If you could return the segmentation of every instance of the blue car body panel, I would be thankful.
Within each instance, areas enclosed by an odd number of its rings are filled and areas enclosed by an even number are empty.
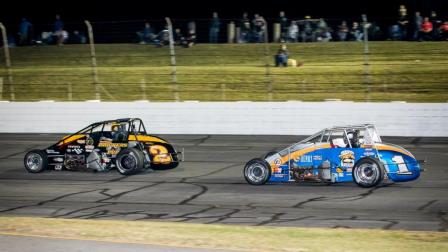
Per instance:
[[[339,148],[327,143],[316,143],[312,144],[303,144],[291,147],[265,159],[271,165],[271,176],[268,182],[287,182],[296,181],[292,174],[295,167],[296,168],[307,171],[304,177],[318,177],[320,172],[328,172],[332,183],[353,181],[352,171],[357,162],[361,159],[367,157],[373,158],[379,160],[384,166],[385,173],[389,179],[395,182],[403,182],[417,179],[420,175],[420,166],[418,162],[410,152],[398,146],[383,143],[379,144],[362,146],[358,148]]]

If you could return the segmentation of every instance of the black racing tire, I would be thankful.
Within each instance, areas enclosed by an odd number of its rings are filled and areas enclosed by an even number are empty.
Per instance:
[[[47,155],[45,151],[35,149],[30,151],[25,155],[24,160],[24,165],[26,170],[31,173],[39,173],[47,169],[48,165],[48,159]]]
[[[384,169],[382,164],[378,160],[369,157],[365,157],[358,161],[355,165],[352,172],[353,180],[357,185],[364,188],[368,188],[376,186],[381,183],[384,177]]]
[[[267,154],[265,154],[263,158],[265,159],[275,154],[277,154],[277,152],[273,151],[268,152]]]
[[[266,183],[269,179],[271,175],[271,168],[269,164],[263,159],[257,158],[255,158],[246,163],[245,167],[243,172],[245,180],[250,184],[253,185],[262,185]]]
[[[127,148],[122,150],[121,150],[116,159],[116,165],[118,172],[122,174],[123,175],[130,175],[135,174],[143,170],[144,164],[144,157],[143,153],[139,150],[135,148]]]

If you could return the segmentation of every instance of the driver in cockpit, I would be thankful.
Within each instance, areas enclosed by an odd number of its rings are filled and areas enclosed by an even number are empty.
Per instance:
[[[360,147],[360,143],[359,134],[360,134],[359,130],[354,130],[349,132],[348,131],[347,135],[353,149],[354,148],[358,148]]]
[[[120,142],[125,141],[126,133],[124,125],[120,124],[115,124],[111,126],[111,132],[112,138],[114,142]]]

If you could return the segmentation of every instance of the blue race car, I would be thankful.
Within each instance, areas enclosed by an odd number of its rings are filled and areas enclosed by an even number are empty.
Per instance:
[[[415,180],[421,175],[420,163],[410,152],[399,146],[383,143],[374,125],[365,124],[361,125],[342,126],[325,129],[278,152],[267,153],[264,159],[256,158],[249,161],[244,168],[244,177],[249,184],[260,185],[270,182],[291,182],[314,181],[327,183],[350,182],[354,181],[358,186],[367,188],[376,186],[386,177],[395,182],[401,182]]]

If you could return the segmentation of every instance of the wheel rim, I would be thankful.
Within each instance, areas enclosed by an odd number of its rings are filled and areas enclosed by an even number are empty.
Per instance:
[[[378,166],[374,163],[369,163],[364,163],[362,164],[356,169],[355,176],[356,177],[358,182],[365,184],[370,184],[374,182],[378,177],[378,172],[379,174]]]
[[[26,161],[27,166],[30,170],[35,171],[39,170],[41,166],[43,161],[41,156],[39,154],[35,153],[32,153],[28,155]]]
[[[134,155],[132,154],[126,154],[125,156],[124,154],[120,160],[121,167],[125,169],[126,170],[134,169],[137,165],[137,161]]]
[[[264,180],[266,175],[265,167],[260,164],[251,164],[246,170],[246,176],[249,180],[254,182],[256,183],[260,182]]]

